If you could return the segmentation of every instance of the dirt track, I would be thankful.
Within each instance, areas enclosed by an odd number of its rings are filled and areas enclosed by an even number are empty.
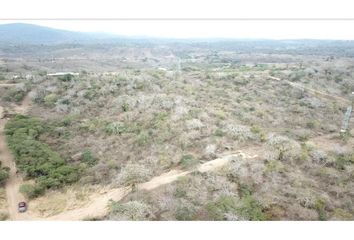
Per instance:
[[[24,196],[19,192],[19,188],[23,181],[21,176],[16,173],[16,167],[15,162],[7,146],[5,139],[4,129],[7,119],[0,119],[0,158],[2,162],[3,166],[6,166],[10,168],[10,174],[9,178],[6,182],[5,188],[6,192],[7,202],[8,206],[9,218],[11,220],[24,220],[29,219],[28,213],[18,213],[17,206],[18,203],[25,200]],[[16,106],[14,109],[15,112],[21,114],[25,114],[29,108],[30,100],[27,96],[23,101],[20,106]]]
[[[1,85],[0,83],[0,87],[14,87],[19,85],[21,84],[15,83],[2,83]]]
[[[18,202],[23,201],[24,197],[20,194],[18,190],[23,181],[20,175],[16,174],[16,167],[14,161],[10,152],[6,145],[5,138],[3,130],[7,120],[5,119],[0,119],[0,157],[3,161],[3,165],[10,167],[10,177],[6,184],[7,201],[9,210],[9,215],[11,220],[79,220],[104,217],[108,211],[107,206],[110,200],[119,201],[132,191],[129,187],[115,188],[109,190],[103,194],[94,194],[89,197],[90,201],[85,206],[60,213],[56,215],[44,218],[37,216],[34,212],[18,213],[17,208]],[[153,178],[148,182],[140,184],[137,188],[144,190],[151,190],[166,184],[176,181],[179,177],[187,175],[191,173],[191,171],[184,171],[172,170],[169,172]],[[197,169],[198,171],[203,172],[212,171],[225,165],[234,158],[238,156],[251,159],[256,157],[258,155],[250,156],[240,151],[239,152],[227,155],[205,163],[200,165]],[[14,107],[14,112],[25,115],[30,105],[30,100],[27,96],[23,101],[21,105]]]
[[[13,158],[5,142],[4,128],[7,121],[6,119],[0,119],[0,157],[2,160],[4,166],[8,166],[10,169],[10,176],[6,183],[6,191],[9,216],[10,220],[81,220],[86,218],[103,217],[107,214],[107,206],[110,200],[118,201],[128,194],[132,190],[128,187],[125,187],[112,189],[103,194],[95,194],[90,197],[91,201],[83,207],[61,213],[57,215],[46,218],[42,218],[35,216],[30,211],[25,213],[18,213],[17,206],[18,203],[25,200],[24,196],[19,193],[19,188],[23,182],[22,177],[16,173],[16,166]],[[163,185],[175,181],[180,177],[191,173],[191,171],[183,171],[173,170],[169,172],[153,178],[149,181],[138,186],[139,189],[147,190],[151,190]],[[239,156],[246,158],[255,158],[256,156],[249,156],[240,151],[239,152],[232,154],[210,161],[199,166],[197,169],[202,172],[212,171],[224,165],[234,157]],[[20,105],[14,106],[14,112],[21,114],[26,114],[31,102],[28,96],[27,96]]]
[[[306,90],[313,95],[318,96],[320,96],[328,99],[335,100],[342,103],[347,104],[351,104],[351,101],[347,99],[342,97],[329,94],[322,91],[317,90],[307,87],[304,86],[298,83],[295,83],[288,80],[283,80],[279,78],[271,76],[267,76],[268,78],[273,80],[280,81],[284,82],[295,88],[302,90]]]
[[[43,219],[44,220],[79,220],[104,217],[108,212],[107,206],[110,200],[118,201],[131,192],[131,189],[128,187],[121,187],[123,188],[118,188],[107,191],[105,194],[98,195],[98,194],[91,196],[91,201],[84,207],[64,212],[54,216]],[[138,189],[143,190],[151,190],[166,184],[171,183],[175,181],[180,177],[190,174],[193,171],[183,171],[173,170],[169,172],[153,178],[149,181],[141,184],[137,186]],[[200,165],[197,170],[201,172],[205,172],[212,171],[219,168],[223,166],[229,162],[236,157],[240,156],[244,158],[256,158],[258,155],[250,156],[240,151],[239,152],[222,157],[205,163]]]
[[[70,211],[65,212],[46,219],[50,220],[81,220],[87,218],[100,217],[104,217],[107,212],[107,205],[110,199],[116,201],[120,200],[130,192],[129,188],[125,187],[125,188],[112,189],[103,195],[91,196],[91,202],[84,207]],[[149,182],[143,183],[138,186],[139,189],[147,190],[151,190],[166,184],[176,181],[179,177],[187,175],[191,173],[191,171],[180,171],[172,170],[172,171],[157,177],[152,178]],[[236,156],[241,156],[244,158],[254,158],[258,155],[251,156],[247,155],[241,151],[237,152],[239,153],[229,155],[210,161],[199,166],[197,170],[203,172],[212,171],[225,165]],[[346,99],[315,90],[307,88],[289,81],[285,81],[289,84],[294,87],[301,89],[306,89],[312,93],[318,95],[340,101],[344,103],[350,102]],[[273,79],[278,81],[281,79]]]

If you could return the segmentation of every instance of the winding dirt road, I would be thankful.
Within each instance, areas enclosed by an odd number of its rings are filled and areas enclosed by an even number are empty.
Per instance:
[[[37,216],[32,212],[18,213],[17,206],[18,203],[25,200],[24,196],[19,192],[19,188],[23,182],[22,177],[16,173],[16,167],[15,162],[6,144],[4,130],[7,119],[0,119],[0,158],[4,166],[8,166],[10,169],[10,175],[5,187],[6,191],[8,208],[10,220],[80,220],[92,218],[100,218],[105,216],[108,210],[107,206],[110,200],[119,201],[132,191],[130,187],[115,188],[109,190],[103,194],[91,194],[89,203],[83,207],[63,212],[53,216],[45,218]],[[149,181],[138,185],[137,188],[144,190],[151,190],[161,186],[175,181],[180,177],[190,174],[193,171],[186,171],[172,170],[169,172],[153,178]],[[212,171],[223,166],[236,157],[251,158],[257,157],[258,155],[250,156],[240,151],[202,164],[197,169],[198,171],[203,172]],[[27,95],[20,105],[13,106],[13,112],[20,114],[26,114],[30,106],[31,102]]]
[[[21,85],[18,83],[2,83],[1,85],[0,83],[0,87],[13,87]]]
[[[304,86],[304,85],[286,80],[271,76],[267,76],[267,78],[278,81],[284,82],[295,88],[302,90],[306,90],[311,94],[315,96],[320,96],[328,99],[335,100],[342,103],[347,104],[351,104],[351,101],[348,99],[338,96],[326,93],[322,91],[317,90],[307,87]]]
[[[23,181],[20,175],[16,173],[16,166],[13,158],[5,142],[4,127],[7,121],[6,119],[0,119],[0,158],[4,166],[8,166],[10,169],[10,176],[5,186],[6,190],[9,215],[11,220],[80,220],[94,218],[103,218],[107,213],[109,200],[118,201],[122,199],[132,191],[130,187],[113,188],[102,194],[94,193],[89,198],[89,202],[82,207],[66,211],[50,217],[41,217],[30,211],[25,213],[18,213],[17,208],[17,203],[26,199],[18,192],[19,188]],[[143,190],[153,190],[163,185],[171,183],[175,181],[180,177],[190,174],[192,171],[171,170],[171,171],[153,178],[149,181],[138,185],[137,188]],[[242,151],[238,151],[205,163],[198,166],[196,170],[203,172],[213,171],[225,165],[229,162],[238,157],[241,157],[245,159],[250,159],[258,157],[257,155],[250,156]],[[13,112],[21,114],[26,114],[30,106],[31,101],[27,95],[21,104],[13,107]],[[346,99],[340,99],[336,96],[335,99],[344,101]],[[250,149],[247,149],[246,152],[254,152]]]
[[[18,202],[25,201],[25,197],[19,192],[19,188],[23,182],[21,175],[17,174],[16,165],[11,153],[7,146],[5,139],[4,129],[7,119],[3,118],[5,119],[0,119],[0,160],[2,161],[2,165],[10,168],[9,178],[6,182],[5,186],[7,201],[9,217],[10,220],[23,220],[30,219],[28,213],[19,213],[17,208]],[[26,96],[20,105],[14,107],[14,111],[19,114],[25,114],[27,111],[31,102],[28,96]]]
[[[131,188],[127,187],[121,187],[123,188],[118,188],[107,191],[105,194],[96,194],[91,196],[91,201],[84,207],[64,212],[54,216],[43,219],[44,220],[79,220],[97,218],[101,218],[107,215],[108,209],[108,204],[110,200],[119,201],[131,192]],[[184,171],[172,170],[169,172],[153,178],[149,181],[138,185],[137,188],[141,190],[152,190],[161,186],[167,184],[171,183],[175,181],[180,177],[185,176],[189,174],[194,171]],[[250,159],[258,157],[257,155],[250,156],[246,154],[241,151],[232,154],[218,158],[200,165],[196,170],[203,172],[213,171],[225,165],[229,162],[238,157],[246,158]]]

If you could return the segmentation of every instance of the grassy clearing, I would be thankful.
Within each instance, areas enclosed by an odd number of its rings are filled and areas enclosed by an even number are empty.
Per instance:
[[[93,194],[97,193],[98,189],[95,189],[98,187],[86,187],[73,185],[71,186],[65,187],[58,191],[54,191],[50,190],[44,195],[32,200],[31,203],[31,211],[39,214],[40,216],[45,217],[53,216],[66,210],[71,210],[83,206],[89,201],[89,197]]]

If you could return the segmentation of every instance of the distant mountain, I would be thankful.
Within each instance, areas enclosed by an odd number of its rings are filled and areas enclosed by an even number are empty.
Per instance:
[[[0,43],[25,44],[48,44],[71,43],[85,43],[96,42],[104,40],[118,39],[118,36],[102,33],[90,33],[76,32],[45,27],[31,24],[17,23],[10,24],[4,24],[0,25]]]

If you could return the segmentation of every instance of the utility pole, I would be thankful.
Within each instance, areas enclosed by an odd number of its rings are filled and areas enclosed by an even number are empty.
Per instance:
[[[352,102],[351,106],[348,106],[347,109],[346,113],[345,113],[340,132],[341,135],[345,135],[350,133],[349,124],[350,126],[350,120],[353,108],[354,102],[354,92],[352,92]]]
[[[178,56],[176,67],[175,76],[175,80],[178,80],[180,78],[181,74],[181,60]]]

